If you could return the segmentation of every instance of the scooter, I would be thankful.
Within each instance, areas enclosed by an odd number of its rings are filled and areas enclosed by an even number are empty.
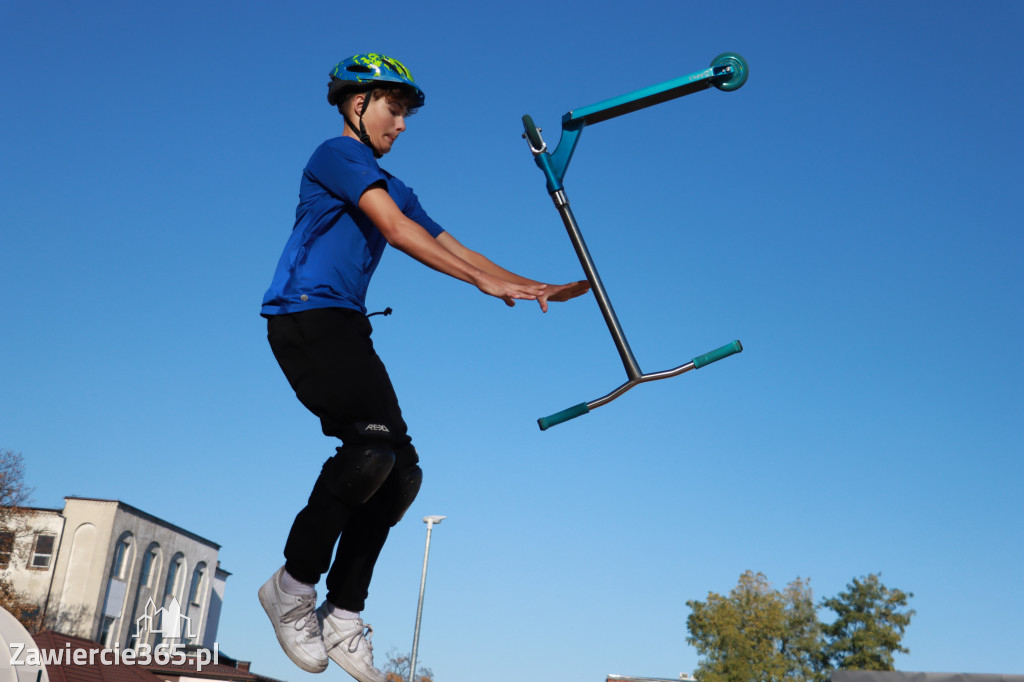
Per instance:
[[[550,153],[530,115],[523,115],[524,134],[537,165],[544,174],[548,191],[562,219],[623,363],[628,381],[600,398],[579,404],[538,420],[539,427],[543,430],[585,414],[616,399],[638,384],[673,377],[707,365],[743,351],[741,343],[737,340],[697,357],[675,368],[646,374],[642,372],[625,336],[569,204],[562,182],[584,127],[664,102],[714,87],[727,92],[736,90],[746,82],[749,72],[747,63],[739,54],[728,52],[716,57],[706,69],[659,84],[638,90],[579,109],[572,110],[563,115],[561,135],[555,150]]]

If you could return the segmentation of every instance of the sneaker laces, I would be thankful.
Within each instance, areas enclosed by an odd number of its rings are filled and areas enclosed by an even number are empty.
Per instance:
[[[295,630],[304,630],[306,634],[309,638],[315,638],[319,633],[319,626],[317,622],[315,611],[315,602],[316,598],[315,594],[296,596],[299,600],[298,605],[281,615],[281,623],[294,623]]]
[[[365,643],[364,656],[368,656],[372,662],[372,656],[373,646],[371,640],[373,630],[371,626],[367,625],[363,625],[360,620],[360,624],[364,627],[355,632],[349,639],[348,648],[349,653],[356,653],[359,648],[360,641]]]

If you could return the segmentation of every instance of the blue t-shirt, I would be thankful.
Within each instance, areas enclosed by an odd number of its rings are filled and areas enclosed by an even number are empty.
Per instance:
[[[412,190],[399,180],[379,167],[371,149],[353,138],[339,137],[324,142],[313,154],[303,172],[295,223],[278,264],[270,287],[264,296],[261,315],[268,316],[324,307],[343,307],[366,312],[365,299],[370,279],[380,261],[387,242],[375,225],[358,207],[360,196],[373,184],[383,181],[390,196],[405,215],[420,225],[435,238],[445,231],[426,214]]]

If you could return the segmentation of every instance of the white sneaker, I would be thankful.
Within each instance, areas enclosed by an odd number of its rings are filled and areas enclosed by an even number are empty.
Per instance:
[[[328,656],[359,682],[386,682],[385,674],[373,666],[372,628],[364,624],[361,619],[341,619],[330,614],[330,607],[325,601],[316,612],[316,618],[320,625]]]
[[[316,593],[303,596],[294,596],[283,591],[280,582],[285,567],[281,567],[259,590],[259,600],[274,626],[278,641],[284,651],[294,663],[304,670],[314,673],[324,672],[328,665],[327,654],[315,612]]]

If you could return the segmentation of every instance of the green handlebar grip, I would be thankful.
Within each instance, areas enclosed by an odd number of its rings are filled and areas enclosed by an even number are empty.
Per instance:
[[[559,424],[590,412],[588,404],[584,402],[547,417],[540,418],[537,420],[541,430],[545,430],[552,426]]]
[[[694,369],[698,369],[702,367],[739,352],[743,350],[742,346],[739,340],[736,341],[693,359]]]

